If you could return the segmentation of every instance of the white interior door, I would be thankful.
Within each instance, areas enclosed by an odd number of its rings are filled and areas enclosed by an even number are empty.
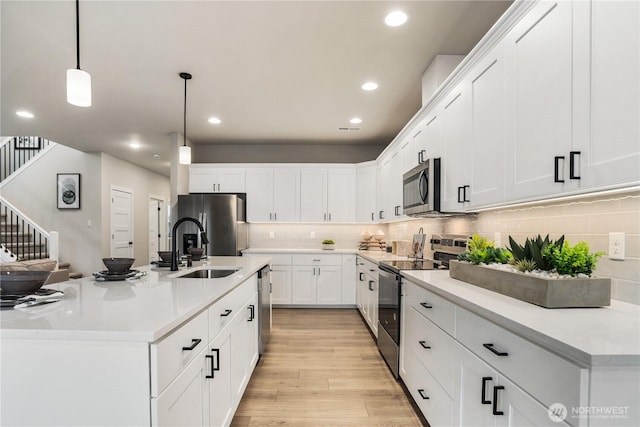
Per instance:
[[[134,251],[133,242],[133,194],[131,190],[111,187],[111,257],[116,257],[133,258]]]
[[[164,207],[164,200],[153,196],[149,196],[148,221],[148,252],[149,262],[154,261],[159,259],[158,251],[165,250],[163,235],[163,230],[166,228],[163,226],[164,214],[163,215]]]

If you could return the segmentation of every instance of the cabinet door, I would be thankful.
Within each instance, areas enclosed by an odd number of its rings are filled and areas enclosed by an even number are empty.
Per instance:
[[[375,164],[371,166],[360,167],[357,169],[356,184],[356,222],[374,222],[377,220],[376,209],[376,193],[377,189],[376,170]]]
[[[274,174],[272,169],[266,168],[258,168],[254,169],[247,169],[246,174],[247,210],[247,222],[267,222],[272,220],[273,216],[273,200],[274,184],[273,180]]]
[[[370,326],[373,333],[377,338],[378,334],[378,281],[368,278],[367,283],[367,308],[366,319]]]
[[[206,168],[189,166],[189,193],[206,193],[215,191],[215,185],[218,179],[218,172],[213,168]]]
[[[285,266],[273,265],[271,268],[271,274],[272,292],[271,296],[273,305],[280,304],[291,304],[291,266]]]
[[[327,221],[327,169],[303,168],[300,174],[300,217],[302,222],[320,222]]]
[[[396,150],[392,155],[390,160],[388,174],[387,190],[389,197],[387,203],[388,219],[400,219],[403,215],[403,176],[400,151]]]
[[[401,163],[402,173],[406,172],[411,169],[418,164],[417,160],[417,156],[414,156],[414,152],[413,141],[411,137],[407,137],[405,140],[400,143]]]
[[[231,367],[232,363],[231,352],[231,342],[232,338],[227,328],[211,342],[209,343],[207,363],[211,366],[207,368],[213,378],[208,378],[208,387],[210,399],[209,422],[210,427],[228,426],[233,416],[233,409],[231,387]]]
[[[341,303],[342,287],[342,271],[340,266],[318,266],[316,269],[316,304],[331,304],[333,305]]]
[[[273,177],[273,207],[274,221],[283,222],[300,222],[300,173],[299,169],[275,169]]]
[[[441,128],[440,109],[436,106],[433,111],[428,115],[425,121],[424,132],[424,144],[426,149],[425,158],[441,158],[443,154],[442,150],[441,135]]]
[[[218,187],[216,191],[230,193],[241,193],[246,191],[245,182],[245,170],[242,168],[220,168],[218,171]]]
[[[573,79],[584,78],[585,84],[582,91],[589,98],[577,98],[573,105],[576,110],[583,111],[585,105],[591,107],[581,115],[581,119],[574,127],[574,132],[580,132],[574,139],[574,150],[580,151],[580,187],[593,187],[637,182],[640,178],[640,71],[640,3],[636,1],[591,1],[574,5],[585,10],[579,23],[591,36],[577,39],[584,44],[577,47],[574,52],[584,53]]]
[[[382,160],[381,164],[377,167],[376,174],[377,178],[376,207],[376,219],[383,221],[387,219],[389,213],[387,210],[387,201],[390,196],[387,191],[389,184],[388,184],[390,175],[389,171],[390,167],[390,157],[389,157]]]
[[[152,426],[207,426],[209,411],[209,398],[207,372],[208,367],[204,355],[204,349],[165,390],[156,398],[152,398]]]
[[[493,392],[493,386],[497,385],[498,375],[496,371],[459,344],[456,347],[455,358],[456,370],[454,392],[454,399],[457,403],[454,413],[454,426],[476,426],[480,427],[495,426],[496,420],[492,410]]]
[[[470,106],[472,113],[470,123],[471,128],[470,139],[472,145],[470,186],[469,193],[469,206],[473,207],[494,204],[504,201],[505,191],[506,145],[506,68],[503,44],[498,44],[487,56],[484,60],[471,71],[468,81],[468,89]]]
[[[316,304],[316,267],[312,266],[292,266],[292,304]]]
[[[232,329],[231,354],[232,359],[231,368],[231,378],[232,404],[235,410],[240,401],[248,383],[252,372],[258,359],[258,319],[259,311],[257,305],[257,293],[255,293],[243,306],[242,310],[236,318]]]
[[[356,177],[355,168],[329,168],[327,175],[327,220],[333,222],[355,222]]]
[[[352,305],[356,303],[356,255],[342,255],[342,284],[341,303]]]
[[[507,148],[507,172],[506,185],[507,199],[516,200],[556,193],[570,189],[572,185],[563,171],[568,168],[568,154],[571,149],[572,139],[572,2],[559,1],[555,2],[540,2],[514,27],[506,37],[508,108],[507,122],[509,127],[507,135],[510,142]],[[565,183],[556,183],[554,173],[557,162],[559,179],[565,179]]]
[[[444,142],[444,151],[442,167],[443,196],[441,202],[444,211],[454,212],[463,210],[465,201],[469,200],[470,174],[470,164],[468,126],[470,117],[464,83],[461,83],[445,100],[443,106],[441,135]],[[465,199],[464,191],[468,191]]]

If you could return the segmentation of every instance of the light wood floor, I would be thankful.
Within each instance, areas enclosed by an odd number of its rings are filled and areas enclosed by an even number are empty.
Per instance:
[[[394,379],[380,355],[375,344],[356,309],[274,309],[271,340],[252,377],[231,426],[287,426],[306,427],[329,426],[418,426],[422,425],[398,382]]]

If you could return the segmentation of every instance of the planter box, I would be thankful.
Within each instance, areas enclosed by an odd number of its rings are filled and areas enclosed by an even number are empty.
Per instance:
[[[609,306],[611,298],[611,291],[610,278],[595,278],[547,279],[524,274],[499,270],[488,267],[470,264],[465,262],[450,261],[450,277],[505,295],[527,302],[547,308],[560,308],[579,307],[583,308]]]
[[[323,250],[334,250],[335,248],[335,244],[321,244]]]

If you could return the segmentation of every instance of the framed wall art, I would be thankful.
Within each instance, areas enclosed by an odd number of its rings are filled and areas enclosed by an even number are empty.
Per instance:
[[[40,139],[39,137],[20,136],[14,138],[14,143],[15,149],[20,150],[32,150],[41,148]]]
[[[80,209],[80,173],[59,173],[57,176],[57,209]]]

